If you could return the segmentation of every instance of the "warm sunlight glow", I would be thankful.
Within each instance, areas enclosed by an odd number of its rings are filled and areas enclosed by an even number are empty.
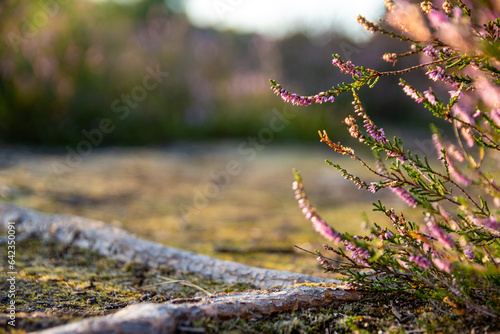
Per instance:
[[[310,36],[315,37],[330,33],[334,31],[338,33],[360,41],[369,38],[371,34],[367,33],[359,34],[364,30],[356,21],[357,14],[361,14],[375,21],[384,14],[384,1],[362,0],[341,1],[337,0],[311,0],[307,1],[291,0],[277,0],[273,1],[261,0],[186,0],[185,5],[187,16],[194,24],[200,27],[215,27],[221,29],[229,29],[247,33],[258,33],[278,38],[294,32],[304,32]]]

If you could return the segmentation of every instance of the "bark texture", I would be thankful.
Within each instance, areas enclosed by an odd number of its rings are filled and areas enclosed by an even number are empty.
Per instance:
[[[252,283],[257,288],[267,289],[273,287],[281,287],[290,286],[296,283],[311,282],[315,283],[322,282],[330,284],[342,284],[337,280],[331,280],[285,271],[257,268],[233,262],[216,259],[211,257],[169,247],[139,238],[125,231],[102,222],[70,215],[50,215],[31,210],[24,209],[11,205],[0,203],[0,219],[4,229],[8,222],[15,222],[17,237],[28,236],[33,236],[50,240],[72,246],[88,249],[121,261],[135,261],[146,264],[151,267],[168,266],[181,272],[194,273],[202,277],[231,283],[236,282]]]
[[[339,287],[296,286],[274,291],[253,291],[219,295],[212,297],[173,301],[163,304],[157,304],[147,303],[130,306],[112,315],[90,319],[61,326],[39,332],[45,334],[57,334],[68,333],[81,334],[100,333],[104,334],[133,333],[175,333],[179,325],[182,321],[207,317],[214,319],[223,320],[236,317],[249,318],[269,317],[280,313],[291,312],[304,309],[331,306],[347,301],[359,299],[360,295],[355,292],[351,292]]]

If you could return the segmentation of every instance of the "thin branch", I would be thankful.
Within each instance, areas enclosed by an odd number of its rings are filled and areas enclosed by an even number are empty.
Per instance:
[[[147,289],[152,287],[164,285],[177,283],[183,285],[189,286],[199,290],[203,292],[208,296],[210,297],[214,296],[214,294],[206,290],[195,284],[185,280],[177,280],[173,279],[163,276],[160,275],[159,278],[165,280],[165,282],[147,285],[142,287],[142,289]]]

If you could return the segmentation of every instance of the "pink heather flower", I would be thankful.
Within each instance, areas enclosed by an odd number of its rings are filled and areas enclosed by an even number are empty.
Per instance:
[[[444,147],[442,142],[441,141],[440,137],[437,134],[433,134],[431,138],[432,138],[432,141],[435,147],[437,152],[438,152],[438,155],[441,155],[441,151],[442,151]]]
[[[419,255],[415,255],[411,254],[409,257],[409,261],[414,263],[419,267],[424,270],[428,268],[432,265],[432,262],[428,259],[425,257]]]
[[[470,63],[471,67],[476,70],[481,70],[483,68],[483,64],[482,62],[478,64],[476,60],[472,60]]]
[[[270,87],[275,93],[276,95],[280,95],[285,102],[289,102],[295,105],[306,106],[311,105],[313,102],[317,104],[321,104],[324,102],[334,102],[335,96],[322,92],[314,96],[299,96],[295,93],[291,94],[285,90],[279,85]]]
[[[383,60],[387,62],[396,63],[398,59],[397,58],[397,54],[395,53],[385,53],[382,58],[383,58]]]
[[[467,19],[462,18],[462,11],[460,8],[456,7],[452,10],[455,15],[453,19],[449,19],[446,14],[438,10],[432,10],[427,16],[431,25],[434,29],[434,36],[438,39],[456,50],[462,50],[466,52],[473,52],[473,46],[474,44],[471,32],[473,29]]]
[[[452,107],[453,114],[457,117],[464,122],[468,124],[474,125],[475,123],[474,119],[470,114],[470,112],[461,106],[457,104]]]
[[[450,144],[448,147],[447,153],[448,151],[452,157],[457,161],[459,162],[463,162],[464,160],[465,159],[463,155],[455,146]]]
[[[411,86],[403,83],[399,83],[399,85],[403,86],[403,90],[406,94],[412,98],[418,103],[422,103],[424,99],[425,98],[420,97],[416,90]]]
[[[369,191],[373,193],[375,193],[377,191],[377,187],[378,183],[374,182],[372,182],[368,188]]]
[[[464,95],[464,93],[460,90],[462,89],[459,89],[455,91],[453,90],[449,91],[450,97],[453,98],[458,98]]]
[[[349,126],[349,129],[348,130],[350,134],[353,138],[358,138],[362,143],[363,139],[363,136],[360,131],[358,125],[357,126],[355,119],[351,116],[349,116],[345,118],[344,123]]]
[[[336,66],[337,67],[341,70],[341,72],[349,74],[356,76],[362,76],[362,72],[356,70],[356,66],[350,61],[348,61],[344,63],[340,60],[338,55],[335,55],[333,60],[332,61],[332,65]]]
[[[321,256],[318,256],[316,260],[324,270],[328,273],[334,273],[332,272],[334,271],[330,270],[331,266],[326,259]]]
[[[409,266],[407,262],[400,259],[397,259],[398,262],[401,266],[402,267],[405,269],[409,269]]]
[[[451,217],[445,209],[440,205],[436,203],[433,203],[435,207],[436,208],[438,209],[440,214],[446,222],[450,222],[452,219]]]
[[[430,79],[436,82],[437,81],[446,81],[448,77],[446,75],[445,70],[438,66],[435,69],[427,71],[426,74],[427,75],[428,75]]]
[[[439,255],[437,251],[433,248],[433,246],[425,242],[422,245],[423,250],[427,253],[431,253],[433,256],[437,256]]]
[[[418,204],[416,200],[404,189],[400,187],[390,186],[392,187],[389,187],[393,193],[394,193],[397,195],[411,207],[414,208],[416,208],[417,204]]]
[[[459,172],[455,169],[454,165],[449,164],[448,168],[450,173],[451,178],[453,179],[460,184],[464,186],[468,186],[472,184],[472,180]]]
[[[435,267],[439,270],[448,273],[451,271],[451,263],[442,259],[438,258],[433,258],[432,262],[433,262]]]
[[[433,92],[429,90],[428,91],[424,91],[424,96],[431,105],[436,105],[437,103],[436,98]]]
[[[444,208],[440,205],[436,203],[434,203],[431,205],[435,208],[434,209],[438,210],[444,221],[444,222],[448,223],[451,228],[455,230],[457,230],[459,229],[459,225],[457,223]]]
[[[386,151],[388,157],[395,157],[398,161],[403,162],[404,162],[405,158],[403,153],[399,152],[395,152],[387,150]]]
[[[445,154],[445,161],[448,166],[448,170],[451,178],[455,181],[465,186],[471,185],[472,181],[472,180],[467,177],[459,172],[456,168],[453,162],[449,157],[448,154]],[[435,147],[437,151],[438,155],[441,155],[444,147],[438,135],[437,134],[433,134],[432,136],[432,140]]]
[[[439,59],[439,51],[435,49],[432,45],[427,45],[423,50],[425,55],[431,57],[435,59]]]
[[[500,107],[500,88],[495,85],[482,73],[476,71],[476,76],[475,81],[475,85],[477,89],[476,91],[488,108],[497,109]]]
[[[491,216],[488,218],[481,218],[470,216],[469,217],[475,225],[480,226],[486,227],[488,229],[493,231],[498,232],[500,231],[500,225],[497,218],[495,216]]]
[[[299,206],[302,210],[302,212],[306,219],[311,221],[314,230],[328,240],[337,242],[341,240],[341,234],[338,233],[323,220],[319,216],[316,212],[315,208],[311,205],[303,188],[302,184],[298,181],[293,181],[292,187],[295,192],[295,196],[298,201]]]
[[[379,230],[377,230],[378,235],[379,234],[377,238],[381,241],[387,240],[391,238],[393,235],[393,233],[386,229],[382,228]],[[374,235],[370,236],[373,237],[373,236]]]
[[[366,129],[369,135],[378,142],[382,144],[387,144],[387,138],[385,137],[385,133],[383,129],[378,129],[373,122],[369,119],[365,117],[365,119],[363,122]]]
[[[316,214],[311,216],[313,217],[308,219],[312,222],[313,228],[316,232],[323,236],[326,239],[330,241],[336,241],[336,242],[340,241],[340,235],[328,225],[327,226],[326,222],[322,219]],[[308,218],[306,214],[306,219]]]
[[[500,110],[498,109],[493,109],[492,111],[491,109],[490,116],[491,118],[496,125],[500,127]]]
[[[369,264],[367,260],[370,256],[370,255],[369,251],[358,246],[346,240],[344,242],[346,249],[347,250],[351,252],[351,258],[359,264],[367,266],[369,266]]]
[[[441,228],[438,225],[431,222],[427,223],[428,230],[432,237],[433,237],[446,248],[452,248],[455,246],[454,239]]]
[[[333,102],[335,98],[333,95],[329,97],[323,92],[320,92],[320,93],[314,96],[314,102],[317,104],[321,104],[324,102]]]

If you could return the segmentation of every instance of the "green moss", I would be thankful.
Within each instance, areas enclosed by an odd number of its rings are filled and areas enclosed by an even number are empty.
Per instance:
[[[241,291],[252,289],[251,285],[242,283],[230,284],[203,279],[195,275],[178,273],[167,267],[149,268],[140,263],[134,262],[123,263],[103,257],[95,253],[36,239],[26,239],[17,243],[16,264],[18,271],[16,278],[16,330],[3,324],[3,328],[16,334],[46,328],[90,317],[109,314],[135,303],[150,302],[159,303],[179,298],[189,298],[205,295],[199,289],[180,284],[167,284],[163,277],[187,281],[213,293]],[[396,333],[415,330],[420,331],[454,333],[469,332],[473,329],[493,331],[500,329],[499,323],[488,318],[457,314],[448,305],[420,300],[409,294],[401,293],[397,295],[383,294],[367,294],[362,301],[344,303],[327,308],[307,310],[260,319],[233,319],[222,321],[204,318],[182,323],[178,332],[235,333],[364,333],[383,332]],[[0,314],[6,312],[8,297],[1,294]],[[0,286],[2,293],[8,290],[6,278],[3,271]],[[406,320],[398,321],[394,310],[404,315],[414,315]]]
[[[157,268],[148,268],[136,262],[124,263],[108,259],[90,251],[74,248],[70,248],[51,242],[34,239],[26,239],[16,244],[16,295],[15,299],[17,332],[21,332],[43,329],[89,317],[110,314],[133,303],[150,302],[158,303],[178,298],[189,298],[203,294],[198,290],[188,286],[176,284],[154,285],[164,282],[160,276],[188,281],[212,292],[243,291],[254,287],[247,284],[230,284],[201,279],[197,276],[177,273],[167,267]],[[1,276],[0,291],[5,292],[9,289],[6,274],[2,271]],[[0,313],[7,313],[8,295],[1,295]],[[15,328],[2,324],[3,328],[10,331]]]
[[[494,319],[488,319],[472,315],[460,316],[444,305],[430,304],[414,298],[411,294],[385,295],[369,294],[360,301],[344,303],[328,308],[303,310],[289,314],[284,314],[268,319],[243,319],[237,318],[226,321],[216,321],[206,318],[183,323],[180,332],[193,333],[196,329],[211,333],[316,333],[404,333],[412,331],[421,332],[460,333],[470,333],[473,328],[480,332],[498,330],[500,327]],[[403,314],[399,321],[394,312]]]

